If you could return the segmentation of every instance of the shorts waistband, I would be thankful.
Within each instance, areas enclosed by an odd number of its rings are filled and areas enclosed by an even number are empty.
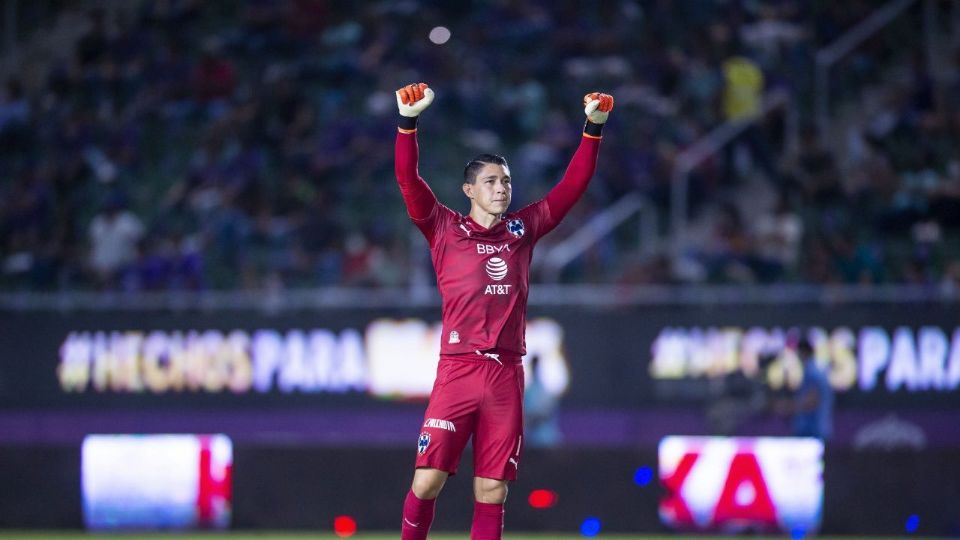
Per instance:
[[[440,354],[440,359],[445,360],[473,362],[485,362],[490,361],[498,363],[502,365],[515,365],[522,364],[522,356],[515,353],[507,353],[491,351],[475,351],[471,353]]]

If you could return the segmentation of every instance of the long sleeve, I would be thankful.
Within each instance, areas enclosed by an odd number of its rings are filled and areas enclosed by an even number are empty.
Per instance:
[[[601,125],[587,122],[580,144],[573,156],[562,179],[548,194],[545,198],[549,213],[550,230],[559,223],[584,193],[595,170],[601,140],[600,133]]]
[[[414,120],[412,129],[405,129],[404,124],[399,128],[396,139],[395,148],[395,175],[409,215],[415,222],[425,220],[431,217],[438,204],[437,198],[423,178],[418,175],[418,149],[415,119],[405,119]]]

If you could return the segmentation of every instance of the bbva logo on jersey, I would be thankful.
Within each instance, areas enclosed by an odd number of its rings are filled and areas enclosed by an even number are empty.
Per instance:
[[[507,224],[507,229],[510,233],[519,238],[523,236],[525,232],[525,227],[523,221],[520,219],[511,219]]]

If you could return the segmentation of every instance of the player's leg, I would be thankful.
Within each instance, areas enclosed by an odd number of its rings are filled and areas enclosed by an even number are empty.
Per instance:
[[[502,536],[504,502],[506,498],[508,481],[516,479],[519,466],[522,447],[522,413],[523,365],[506,362],[502,366],[491,362],[487,367],[486,392],[484,403],[477,416],[477,423],[474,435],[474,487],[475,505],[471,540],[500,540]]]
[[[474,477],[474,493],[475,499],[473,520],[471,528],[471,540],[498,540],[502,538],[504,505],[508,490],[506,480],[478,477]]]
[[[476,408],[480,400],[480,384],[471,382],[470,372],[476,368],[475,364],[447,361],[441,360],[437,376],[417,442],[416,470],[411,488],[405,500],[401,540],[422,540],[426,538],[435,513],[435,502],[448,476],[456,474],[461,455],[474,429]]]
[[[418,468],[415,472],[411,488],[404,502],[401,536],[401,540],[421,540],[426,539],[435,514],[435,506],[436,500],[450,473],[436,469],[428,468]]]
[[[449,472],[431,468],[417,468],[415,472],[411,488],[411,490],[419,499],[433,499],[437,498],[446,481],[449,476]]]
[[[504,480],[490,478],[474,477],[474,491],[475,501],[488,504],[504,504],[508,493],[508,482]]]

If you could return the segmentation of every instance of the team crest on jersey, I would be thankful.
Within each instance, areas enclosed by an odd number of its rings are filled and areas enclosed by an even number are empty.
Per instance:
[[[419,436],[417,445],[418,449],[418,454],[423,455],[426,451],[430,443],[431,437],[428,432],[421,432],[420,436]]]
[[[510,233],[519,238],[523,236],[525,232],[525,227],[523,221],[520,219],[511,219],[507,224],[507,229]]]

